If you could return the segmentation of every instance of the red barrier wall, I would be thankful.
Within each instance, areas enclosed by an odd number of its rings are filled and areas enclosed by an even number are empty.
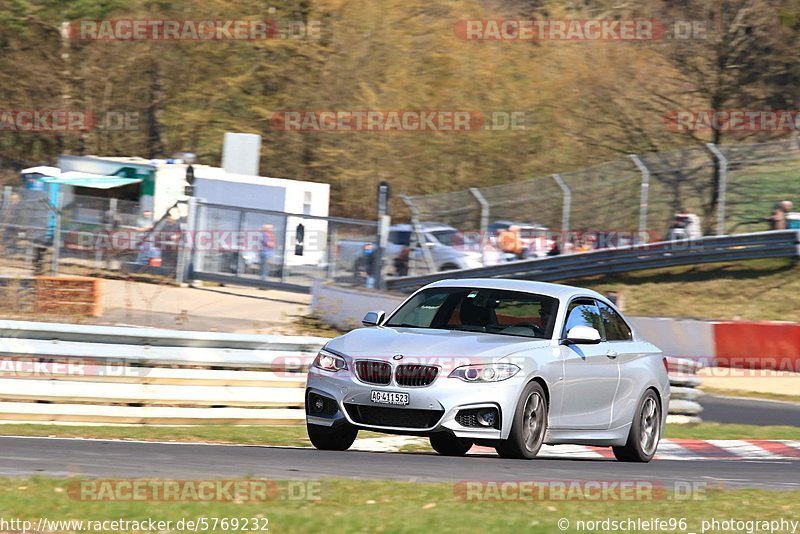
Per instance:
[[[713,325],[716,349],[715,364],[721,367],[728,367],[783,370],[787,371],[800,372],[800,324],[736,322],[718,322]]]

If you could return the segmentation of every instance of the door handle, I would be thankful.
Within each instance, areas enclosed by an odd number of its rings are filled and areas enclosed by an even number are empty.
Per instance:
[[[609,359],[613,359],[612,360],[617,358],[619,354],[618,352],[612,350],[608,350],[606,355]]]

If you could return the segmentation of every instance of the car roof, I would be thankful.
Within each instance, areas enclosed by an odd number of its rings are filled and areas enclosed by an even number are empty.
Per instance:
[[[533,222],[525,222],[506,220],[498,220],[488,225],[491,226],[507,226],[505,227],[514,226],[518,226],[521,228],[533,228],[537,229],[542,228],[546,229],[547,227],[543,225]]]
[[[443,223],[433,222],[423,222],[419,224],[423,231],[452,230],[457,230],[453,227]],[[412,224],[404,223],[402,224],[395,224],[390,227],[390,231],[402,231],[409,232],[413,230]]]
[[[549,296],[565,300],[578,296],[585,296],[599,299],[608,302],[604,296],[592,290],[568,285],[514,279],[492,278],[450,279],[434,282],[425,287],[461,287],[493,289],[499,289],[532,293]]]

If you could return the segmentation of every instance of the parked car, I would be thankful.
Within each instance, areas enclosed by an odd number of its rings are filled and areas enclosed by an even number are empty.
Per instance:
[[[548,228],[535,223],[528,223],[505,220],[492,222],[487,228],[488,237],[495,242],[497,248],[506,253],[514,255],[516,259],[525,259],[545,256],[552,245],[552,240],[548,240],[547,234]]]
[[[428,250],[436,271],[473,268],[500,263],[503,259],[502,254],[496,248],[488,247],[482,250],[479,237],[473,241],[465,238],[464,234],[454,227],[440,223],[428,222],[420,224],[422,236],[421,242],[412,239],[414,231],[412,224],[397,224],[390,227],[387,247],[384,253],[384,259],[390,267],[396,258],[405,253],[408,257],[410,263],[414,263],[417,271],[427,271],[424,248]],[[366,259],[363,253],[365,241],[351,240],[344,240],[339,242],[337,250],[339,264],[349,271],[358,273],[365,270],[364,263]]]
[[[437,452],[444,455],[463,455],[475,444],[494,447],[502,458],[534,458],[543,444],[576,444],[610,446],[619,461],[648,462],[654,456],[665,425],[670,392],[666,361],[659,349],[641,338],[610,300],[594,291],[568,286],[519,280],[465,279],[437,281],[415,292],[386,319],[383,312],[369,312],[362,322],[366,326],[327,342],[309,369],[306,391],[307,430],[312,443],[317,449],[346,450],[362,429],[388,433],[426,435]]]

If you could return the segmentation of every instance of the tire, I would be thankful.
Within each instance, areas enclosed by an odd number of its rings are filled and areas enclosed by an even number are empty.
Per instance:
[[[348,449],[352,445],[356,438],[358,433],[358,429],[348,423],[344,423],[334,427],[328,427],[317,425],[307,424],[307,433],[312,444],[316,449],[325,450],[343,451]]]
[[[525,387],[517,405],[508,439],[500,442],[494,447],[501,458],[528,459],[535,458],[543,443],[547,428],[548,408],[545,394],[541,385],[536,382],[531,382]]]
[[[654,457],[661,435],[661,410],[656,393],[649,388],[645,393],[637,406],[627,441],[625,445],[612,447],[615,458],[622,462],[632,462],[647,463]]]
[[[456,437],[450,434],[442,433],[430,435],[430,442],[432,447],[438,454],[446,456],[463,456],[473,447],[473,442],[467,439]]]

